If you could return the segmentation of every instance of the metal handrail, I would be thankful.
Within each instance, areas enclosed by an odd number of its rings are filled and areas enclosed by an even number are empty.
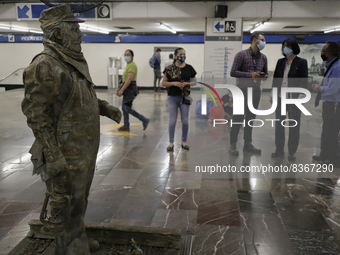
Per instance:
[[[19,71],[19,70],[24,69],[26,68],[20,68],[16,70],[10,74],[5,77],[1,79],[0,78],[0,83],[11,76],[12,75]]]

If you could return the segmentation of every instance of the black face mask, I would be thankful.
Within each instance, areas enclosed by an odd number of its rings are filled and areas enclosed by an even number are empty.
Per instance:
[[[321,57],[323,61],[326,61],[327,59],[328,58],[324,55],[326,54],[321,54]]]
[[[183,56],[179,56],[177,57],[177,61],[181,62],[179,63],[184,63],[186,59],[186,57],[184,54]]]

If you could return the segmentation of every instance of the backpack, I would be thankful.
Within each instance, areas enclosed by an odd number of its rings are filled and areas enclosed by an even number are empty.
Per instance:
[[[208,119],[209,117],[209,109],[214,105],[213,101],[207,101],[207,112],[206,110],[207,114],[206,115],[202,115],[201,110],[201,104],[202,104],[201,100],[199,100],[196,102],[196,106],[195,117],[197,118]]]
[[[149,60],[149,64],[151,68],[154,68],[155,61],[154,54]]]
[[[214,118],[217,122],[221,122],[224,121],[225,118],[224,109],[222,106],[214,106],[209,108],[209,118],[208,122],[213,122],[214,120]]]

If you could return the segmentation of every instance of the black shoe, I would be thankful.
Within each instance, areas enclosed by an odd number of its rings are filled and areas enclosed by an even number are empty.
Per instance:
[[[261,154],[261,150],[255,147],[252,143],[253,142],[245,142],[243,149],[243,151],[245,151],[257,154]]]
[[[280,157],[284,155],[284,152],[282,151],[276,151],[272,153],[271,156],[273,158],[275,158]]]
[[[239,151],[238,153],[236,146],[236,143],[232,143],[230,146],[229,151],[230,154],[234,156],[238,156],[239,155]]]
[[[294,153],[293,155],[289,155],[288,157],[288,161],[295,161],[296,159],[296,157]]]
[[[147,120],[143,121],[143,130],[146,130],[149,124],[150,120],[149,119],[145,119]]]
[[[174,150],[174,146],[171,146],[169,145],[166,150],[168,151],[166,152],[173,152]]]
[[[181,144],[181,147],[185,150],[189,150],[191,148],[187,145],[185,145]]]
[[[325,160],[327,159],[321,156],[315,155],[313,155],[312,158],[314,161],[323,162],[327,161]]]
[[[328,165],[328,166],[331,165],[334,167],[338,168],[340,167],[340,163],[339,160],[334,161],[327,159],[323,161],[322,162],[322,163]]]
[[[128,127],[122,126],[119,128],[118,127],[118,131],[121,132],[129,132],[130,130]]]

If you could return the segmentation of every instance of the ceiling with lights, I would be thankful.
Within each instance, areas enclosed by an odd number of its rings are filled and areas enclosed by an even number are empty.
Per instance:
[[[172,18],[164,16],[164,18],[153,17],[143,18],[128,17],[124,18],[120,17],[115,17],[111,20],[88,20],[81,26],[81,30],[85,33],[90,34],[94,33],[113,34],[203,34],[205,30],[205,18],[193,17],[183,15],[183,18]],[[307,17],[295,18],[269,17],[269,13],[270,8],[267,8],[266,13],[267,17],[260,16],[256,17],[247,17],[243,18],[243,33],[249,33],[255,29],[260,32],[271,34],[320,34],[325,32],[340,33],[340,19],[337,17],[321,17],[313,18]],[[10,20],[0,20],[0,33],[41,33],[40,24],[37,20],[28,21],[19,21],[14,19]],[[302,2],[299,0],[259,0],[258,2],[270,2],[267,7],[276,2]],[[212,1],[218,4],[226,4],[230,2],[254,2],[254,0],[244,0],[240,1],[232,0],[227,1]],[[35,0],[20,1],[0,0],[0,2],[5,3],[13,2],[18,3],[39,2]],[[174,0],[168,1],[138,1],[138,3],[143,2],[191,2],[189,1],[178,1]],[[125,1],[107,0],[104,2],[135,2],[133,1]],[[324,0],[304,0],[314,2],[321,2]],[[340,7],[340,0],[333,0],[338,2]],[[213,2],[208,0],[203,0],[206,2]],[[318,10],[313,10],[317,14]],[[209,4],[213,6],[213,3]]]

